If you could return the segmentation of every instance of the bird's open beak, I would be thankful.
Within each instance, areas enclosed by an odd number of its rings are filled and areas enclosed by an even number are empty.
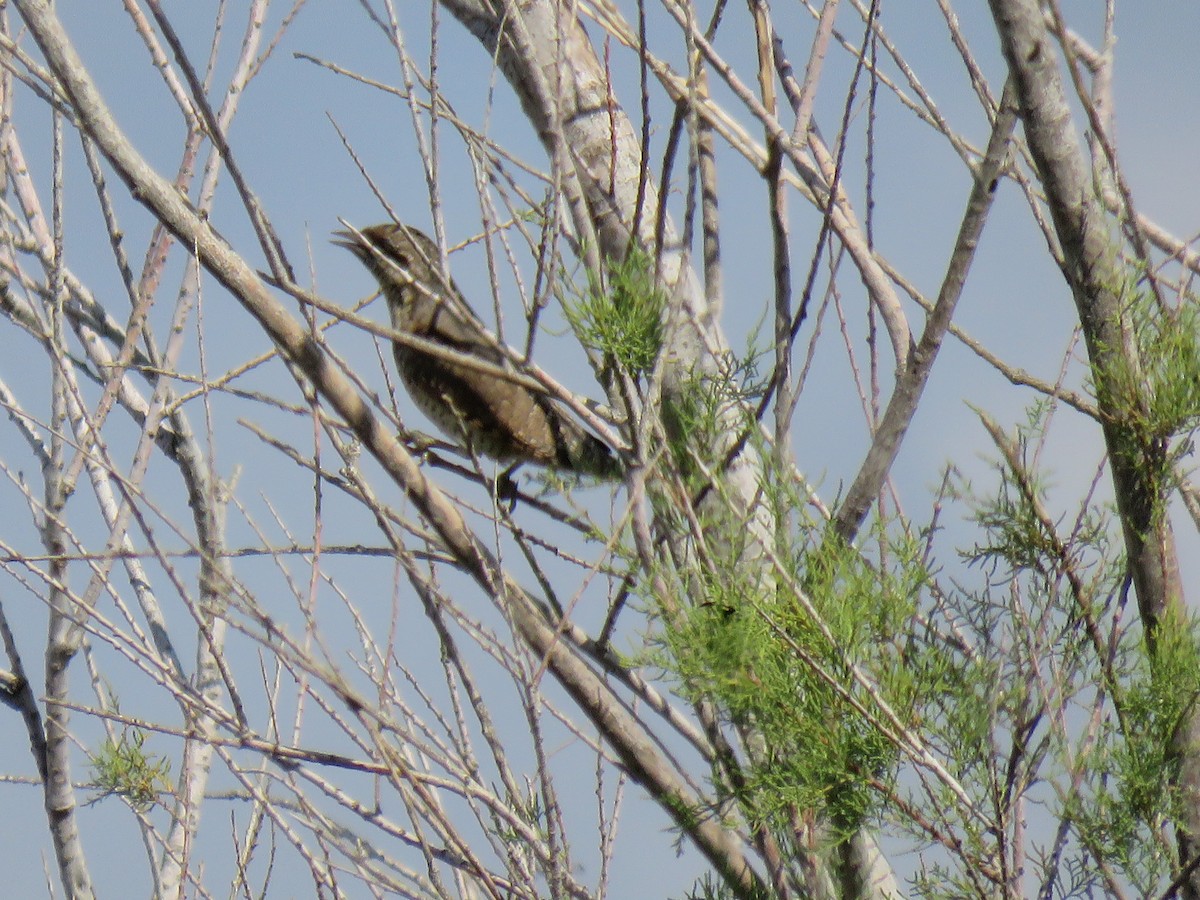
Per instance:
[[[339,246],[343,247],[360,256],[366,255],[366,248],[364,238],[352,231],[346,230],[334,231],[334,237],[331,242]]]

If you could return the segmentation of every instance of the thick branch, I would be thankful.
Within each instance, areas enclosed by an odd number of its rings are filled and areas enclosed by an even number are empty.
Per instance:
[[[1141,435],[1131,417],[1128,397],[1115,398],[1108,388],[1123,373],[1137,373],[1141,365],[1128,327],[1120,288],[1127,276],[1119,264],[1107,215],[1092,187],[1090,170],[1073,125],[1060,76],[1055,48],[1035,0],[990,0],[1012,75],[1016,79],[1022,120],[1064,253],[1064,273],[1074,297],[1092,365],[1129,561],[1144,624],[1150,637],[1169,605],[1182,601],[1182,589],[1171,528],[1161,512],[1160,485],[1156,476],[1164,461],[1165,447]]]
[[[1008,154],[1008,142],[1016,122],[1014,94],[1010,80],[997,112],[988,148],[975,173],[975,180],[936,304],[930,313],[922,337],[899,377],[865,460],[836,516],[836,530],[846,541],[852,541],[889,473],[918,405],[963,289],[993,198],[999,175]]]

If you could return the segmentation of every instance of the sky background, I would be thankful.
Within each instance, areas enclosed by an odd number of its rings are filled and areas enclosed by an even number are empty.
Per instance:
[[[401,82],[394,52],[357,3],[310,0],[244,98],[228,140],[297,267],[323,296],[348,306],[371,295],[374,282],[352,255],[328,243],[340,217],[361,227],[387,218],[333,126],[335,121],[383,194],[402,217],[429,231],[429,196],[404,101],[293,55],[304,53],[393,86]],[[1193,3],[1123,3],[1118,10],[1115,85],[1117,146],[1138,209],[1178,236],[1200,232],[1196,147],[1200,77],[1200,8]],[[1017,190],[1008,182],[1000,189],[956,321],[1004,359],[1050,381],[1059,370],[1075,319],[1071,298]],[[881,90],[876,128],[875,241],[881,252],[928,295],[936,295],[970,185],[961,163],[939,136]],[[1015,389],[953,340],[946,345],[893,473],[906,509],[918,522],[927,519],[931,493],[951,459],[967,478],[985,484],[991,471],[986,437],[971,406],[984,409],[1006,428],[1023,421],[1033,393]],[[178,115],[120,6],[110,0],[60,0],[59,13],[121,124],[143,154],[169,176],[176,170],[183,134]],[[868,432],[844,354],[826,334],[796,416],[795,455],[829,504],[858,467]],[[740,158],[719,147],[725,290],[724,324],[732,346],[740,350],[770,305],[771,250],[760,227],[764,189]],[[230,518],[231,545],[258,543],[250,517],[278,541],[284,532],[271,519],[311,525],[311,496],[295,490],[295,472],[233,423],[248,407],[217,397],[215,408],[225,430],[214,463],[224,478],[240,469],[239,498],[246,508]],[[458,115],[543,169],[543,152],[508,89],[477,42],[443,12],[438,78]],[[934,2],[899,0],[884,5],[883,24],[947,119],[980,146],[988,129]],[[689,848],[676,857],[661,814],[634,799],[626,806],[611,897],[682,897],[703,865]],[[6,785],[0,822],[0,858],[12,897],[46,895],[44,868],[53,868],[37,789]],[[122,297],[77,141],[68,135],[67,259],[101,297]],[[120,896],[132,869],[137,882],[130,896],[145,895],[136,832],[117,802],[109,799],[82,812],[85,841],[102,896]],[[1097,430],[1075,415],[1057,420],[1043,461],[1052,479],[1051,507],[1067,514],[1092,480],[1102,455]],[[269,348],[268,340],[242,309],[208,278],[200,306],[208,371],[221,372]],[[448,240],[456,244],[479,233],[480,209],[462,144],[448,127],[442,131],[441,196]],[[0,326],[0,377],[32,406],[47,383],[46,358],[4,321]],[[36,181],[49,185],[50,123],[45,107],[21,90],[14,112]],[[573,339],[541,335],[536,362],[570,387],[592,397],[600,395]],[[965,2],[957,13],[997,94],[1004,69],[986,4]],[[390,561],[356,559],[333,570],[358,585],[377,584],[381,600],[374,626],[388,628],[391,601],[402,602],[408,587],[395,588]],[[833,50],[816,111],[825,138],[836,134],[852,66],[844,52]],[[371,338],[343,327],[329,341],[379,391],[386,377]],[[213,3],[169,4],[194,60],[207,58]],[[483,312],[491,295],[483,253],[477,245],[451,257],[455,280]],[[253,246],[244,214],[225,177],[212,218],[217,228],[239,249]],[[326,513],[338,541],[375,540],[363,510],[331,495]],[[750,73],[747,13],[734,4],[717,46],[742,72]],[[806,269],[819,226],[819,216],[794,197],[790,206],[796,272]],[[796,64],[806,58],[812,20],[799,8],[776,10],[781,35]],[[415,59],[428,60],[429,3],[409,1],[398,8]],[[0,771],[27,775],[33,771],[23,731],[11,713],[0,755]],[[861,215],[865,113],[858,103],[847,156],[852,196]],[[111,180],[131,248],[143,248],[153,224]],[[632,55],[613,47],[615,95],[632,109],[638,77]],[[28,604],[24,615],[9,613],[33,659],[45,636],[42,609]],[[1100,3],[1062,2],[1067,22],[1093,41],[1099,33]],[[240,383],[300,400],[277,362]],[[230,3],[219,73],[232,67],[245,4]],[[415,667],[438,664],[426,633],[416,630],[399,644]],[[1194,602],[1200,547],[1181,519],[1181,556]],[[674,29],[652,16],[652,46],[676,62],[682,50]],[[129,697],[139,715],[178,716],[169,697]],[[305,896],[307,874],[278,873],[272,896]],[[16,437],[0,432],[0,450],[12,471],[30,466]],[[861,285],[843,275],[844,306],[861,329]],[[661,154],[669,113],[656,92],[652,153]],[[566,741],[556,750],[561,766],[591,766],[588,755]],[[264,425],[295,436],[311,426],[281,414],[265,417]],[[501,277],[502,305],[513,323],[520,313],[512,277]],[[1,508],[28,517],[19,494],[6,482],[0,489]],[[28,596],[6,577],[0,597],[19,611]],[[846,6],[838,20],[853,43],[861,40],[861,25]],[[174,475],[160,461],[149,482],[177,492]],[[228,884],[227,861],[211,858],[209,885]],[[240,578],[271,578],[270,562],[239,567]],[[131,437],[113,434],[116,458],[129,459]],[[201,349],[193,340],[182,366],[196,372]],[[174,294],[167,288],[155,324],[162,329]],[[212,827],[227,829],[227,811],[211,805]],[[949,541],[966,532],[960,520],[946,522]],[[426,428],[403,396],[400,414]],[[39,550],[35,531],[25,529],[26,550]],[[230,648],[254,656],[252,643],[236,640]],[[350,623],[331,617],[331,640]],[[284,10],[280,4],[266,26],[272,34]],[[163,285],[183,271],[178,254]],[[384,320],[378,301],[366,313]],[[894,859],[901,873],[915,860]]]

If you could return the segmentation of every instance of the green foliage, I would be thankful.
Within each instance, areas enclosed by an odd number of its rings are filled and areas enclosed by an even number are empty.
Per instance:
[[[507,807],[516,813],[524,824],[530,827],[534,832],[543,837],[547,834],[547,819],[541,796],[530,784],[527,793],[523,795],[506,792]],[[497,832],[501,838],[510,843],[523,845],[527,843],[525,834],[518,829],[504,822],[497,821]]]
[[[722,467],[722,454],[730,449],[730,432],[736,432],[745,440],[758,431],[752,411],[766,387],[758,368],[759,353],[751,348],[743,358],[729,354],[721,361],[721,369],[715,373],[695,373],[679,380],[668,395],[664,395],[661,413],[671,459],[677,470],[692,487],[701,487],[709,480],[704,470],[714,471]]]
[[[1019,429],[1013,441],[1013,452],[1022,465],[1019,471],[1003,461],[997,461],[998,482],[994,496],[973,499],[973,517],[983,533],[984,540],[962,555],[971,563],[988,561],[992,566],[1001,562],[1012,570],[1033,569],[1040,567],[1047,555],[1053,553],[1055,536],[1045,528],[1045,524],[1037,514],[1034,502],[1044,499],[1046,489],[1031,471],[1023,465],[1027,458],[1030,439],[1036,436],[1038,427],[1035,423],[1031,428]]]
[[[947,478],[949,498],[966,507],[976,535],[958,545],[976,580],[946,583],[926,566],[937,532],[915,534],[904,520],[882,521],[850,548],[802,514],[806,501],[786,472],[769,473],[759,485],[779,524],[766,560],[735,503],[719,503],[721,450],[733,410],[753,408],[754,363],[731,360],[725,376],[687,381],[664,410],[670,455],[694,503],[687,516],[669,494],[657,498],[660,526],[695,536],[689,552],[645,581],[641,590],[664,622],[654,661],[677,679],[686,698],[708,703],[743,741],[738,767],[717,763],[712,774],[716,796],[753,828],[766,827],[785,846],[798,818],[824,823],[819,854],[867,823],[890,822],[934,855],[912,885],[921,897],[985,896],[1002,893],[1015,859],[1057,897],[1097,896],[1116,884],[1134,886],[1136,896],[1161,893],[1171,878],[1173,844],[1167,837],[1182,807],[1176,783],[1179,728],[1200,696],[1200,626],[1164,617],[1152,661],[1131,615],[1124,544],[1111,507],[1088,498],[1069,514],[1054,511],[1052,485],[1036,466],[1054,406],[1037,403],[1014,435],[988,423],[998,451],[993,486],[977,496],[961,479]],[[1139,345],[1150,374],[1138,397],[1143,425],[1127,431],[1160,445],[1198,424],[1197,321],[1191,312],[1139,325]],[[700,883],[694,897],[723,896],[712,883]],[[747,412],[742,435],[757,441],[756,424]],[[900,747],[918,747],[940,767],[903,752]],[[1165,496],[1163,472],[1148,472]]]
[[[607,365],[612,365],[636,378],[648,373],[656,363],[663,344],[663,315],[666,304],[665,296],[656,283],[653,262],[643,249],[632,247],[624,260],[610,262],[606,287],[595,273],[588,272],[588,292],[573,302],[563,304],[567,319],[584,346],[601,354]]]
[[[1200,692],[1200,651],[1197,646],[1198,623],[1194,617],[1161,622],[1152,666],[1142,647],[1124,654],[1123,692],[1119,720],[1110,717],[1101,734],[1089,772],[1087,792],[1081,795],[1071,810],[1084,842],[1120,870],[1144,897],[1159,892],[1171,873],[1172,849],[1158,838],[1182,813],[1187,800],[1177,783],[1179,765],[1175,732],[1192,711]]]
[[[1047,407],[1039,404],[1026,423],[1009,438],[1008,452],[994,462],[998,480],[993,493],[982,497],[963,494],[958,497],[970,505],[972,518],[982,532],[981,540],[960,555],[970,563],[983,565],[991,572],[1004,568],[1013,573],[1025,571],[1048,573],[1060,572],[1080,549],[1088,549],[1096,560],[1111,558],[1114,551],[1111,544],[1112,517],[1104,507],[1095,506],[1080,511],[1070,540],[1077,550],[1070,552],[1045,510],[1051,485],[1031,463],[1036,454],[1032,448],[1042,435]]]
[[[790,830],[787,818],[798,810],[815,811],[831,823],[827,838],[836,843],[857,829],[879,806],[877,784],[891,781],[899,759],[879,700],[911,722],[923,686],[924,670],[904,664],[905,645],[897,638],[909,631],[919,589],[926,575],[914,545],[889,542],[893,565],[884,572],[868,563],[860,552],[807,523],[791,537],[795,545],[785,559],[788,570],[774,586],[764,587],[761,564],[744,562],[752,552],[744,522],[705,522],[705,556],[712,566],[689,581],[690,603],[684,608],[663,610],[670,624],[663,631],[661,664],[679,678],[685,695],[715,703],[729,722],[752,733],[747,764],[738,773],[713,772],[720,794],[734,799],[751,825],[767,825],[784,834]]]
[[[1165,510],[1165,496],[1174,485],[1176,462],[1192,448],[1191,438],[1200,423],[1200,306],[1191,296],[1174,308],[1164,308],[1151,292],[1139,286],[1135,272],[1119,288],[1125,326],[1132,339],[1130,348],[1107,348],[1102,361],[1092,360],[1096,394],[1102,417],[1116,425],[1114,451],[1140,470],[1147,496],[1154,502],[1154,515],[1161,516]]]
[[[1131,426],[1147,441],[1164,440],[1194,431],[1200,422],[1200,306],[1195,302],[1186,302],[1174,309],[1161,309],[1152,294],[1130,283],[1122,291],[1138,357],[1137,366],[1126,364],[1121,357],[1111,365],[1108,375],[1115,407],[1113,412],[1122,422]]]
[[[960,900],[977,894],[974,883],[960,872],[951,867],[932,862],[923,862],[920,869],[913,877],[914,895],[931,900]]]
[[[1177,768],[1173,739],[1186,714],[1192,710],[1200,693],[1200,653],[1196,645],[1197,622],[1194,617],[1182,618],[1172,606],[1160,622],[1152,668],[1144,655],[1138,655],[1139,665],[1124,696],[1125,742],[1116,753],[1117,774],[1129,811],[1149,822],[1154,822],[1168,810],[1177,809],[1177,798],[1167,796]]]
[[[701,878],[696,881],[693,887],[686,896],[686,900],[735,900],[738,895],[728,885],[706,872]],[[765,892],[761,896],[761,900],[769,900]]]
[[[1200,695],[1200,632],[1195,621],[1169,611],[1159,624],[1153,658],[1139,629],[1121,623],[1127,588],[1127,561],[1110,509],[1088,503],[1070,516],[1052,518],[1046,480],[1032,465],[1046,420],[1043,407],[1010,439],[998,440],[997,487],[981,497],[964,490],[955,496],[969,505],[983,536],[963,556],[988,576],[983,591],[957,591],[947,599],[959,633],[974,651],[961,661],[962,683],[992,686],[990,693],[973,701],[962,691],[947,692],[944,710],[929,722],[928,737],[959,762],[956,775],[979,791],[981,801],[1012,791],[1031,800],[1043,784],[1053,786],[1037,805],[1069,827],[1066,847],[1050,853],[1051,841],[1034,842],[1035,867],[1059,896],[1085,897],[1107,889],[1113,877],[1140,896],[1160,894],[1171,877],[1173,846],[1165,837],[1182,808],[1177,787],[1176,731]],[[1078,732],[1074,724],[1091,717],[1097,724]],[[982,750],[973,761],[961,751],[970,745]],[[990,836],[974,837],[986,852]],[[926,896],[944,896],[931,888]]]
[[[1173,436],[1195,430],[1200,421],[1200,308],[1194,303],[1186,303],[1176,310],[1156,316],[1141,316],[1137,331],[1144,369],[1150,386],[1151,399],[1150,418],[1155,433],[1165,436]]]
[[[153,806],[160,792],[169,790],[170,760],[144,751],[145,734],[137,728],[126,728],[117,740],[106,739],[99,752],[90,756],[94,782],[104,793],[121,795],[136,809],[143,810]]]

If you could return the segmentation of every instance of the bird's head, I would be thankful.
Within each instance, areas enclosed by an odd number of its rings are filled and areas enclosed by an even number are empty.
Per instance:
[[[410,226],[393,223],[368,226],[360,230],[346,230],[335,232],[335,244],[347,248],[359,258],[373,274],[386,293],[391,288],[416,283],[428,291],[447,281],[442,274],[438,245],[423,232]]]

